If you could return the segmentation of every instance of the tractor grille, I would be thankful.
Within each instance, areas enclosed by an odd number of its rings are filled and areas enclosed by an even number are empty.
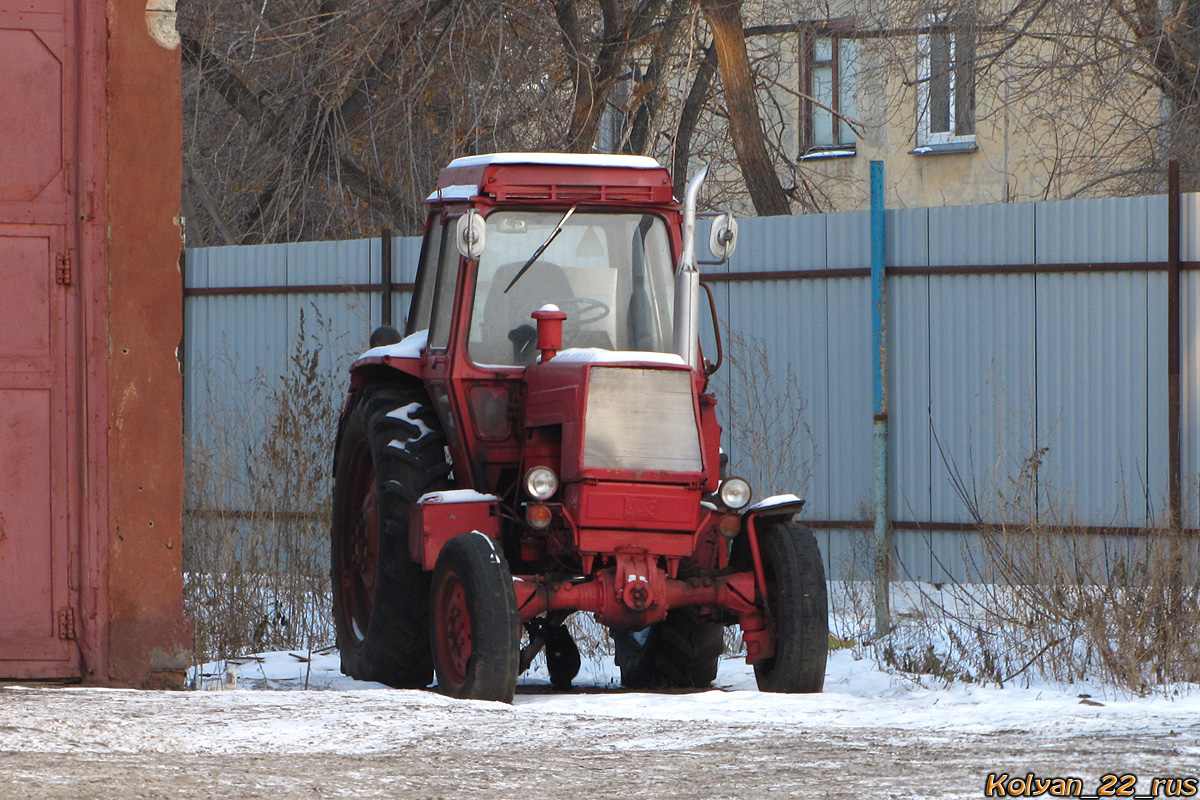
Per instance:
[[[498,200],[554,200],[567,202],[600,201],[615,201],[620,200],[636,203],[662,201],[655,196],[661,193],[661,187],[653,186],[591,185],[543,184],[507,184],[491,190]]]
[[[590,372],[585,422],[584,467],[619,470],[655,470],[671,472],[700,472],[702,468],[699,433],[692,393],[691,375],[689,371],[611,367],[593,367]]]

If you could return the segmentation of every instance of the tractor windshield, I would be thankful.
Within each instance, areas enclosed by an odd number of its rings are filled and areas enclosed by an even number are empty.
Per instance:
[[[623,351],[670,352],[672,338],[673,268],[668,233],[663,220],[653,215],[575,212],[565,219],[562,212],[496,211],[487,218],[487,244],[479,264],[468,348],[474,362],[487,365],[524,365],[536,359],[536,333],[530,313],[551,302],[567,314],[563,336],[563,348],[590,347]],[[562,222],[562,230],[514,284],[515,276]]]

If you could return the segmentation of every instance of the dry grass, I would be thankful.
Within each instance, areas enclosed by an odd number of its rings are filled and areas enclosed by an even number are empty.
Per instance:
[[[757,499],[791,492],[804,500],[819,456],[816,440],[806,420],[807,404],[801,391],[798,377],[790,366],[780,374],[772,368],[765,339],[724,328],[725,366],[717,375],[721,403],[718,412],[730,456],[727,474],[742,476],[749,481]],[[739,626],[726,627],[725,646],[727,655],[744,655],[745,649]]]
[[[265,650],[316,648],[332,642],[328,541],[330,507],[332,444],[344,391],[344,376],[324,358],[322,341],[328,341],[329,324],[316,313],[312,331],[303,312],[299,332],[284,375],[273,380],[263,375],[242,396],[263,398],[258,404],[239,408],[211,407],[192,429],[204,432],[188,442],[184,539],[185,606],[194,626],[194,657],[197,664]]]
[[[986,511],[975,505],[976,518],[998,521],[981,525],[975,549],[963,555],[975,574],[970,580],[940,585],[907,583],[893,585],[893,631],[873,645],[876,656],[886,666],[914,676],[943,681],[963,680],[1002,685],[1046,681],[1062,684],[1097,682],[1139,695],[1200,683],[1200,576],[1200,539],[1165,526],[1148,526],[1121,536],[1087,534],[1074,520],[1069,501],[1048,491],[1037,475],[1048,454],[1044,448],[1031,453]],[[848,584],[839,591],[840,616],[850,633],[869,630],[870,584]]]
[[[714,376],[721,402],[717,412],[724,431],[723,440],[730,454],[728,474],[741,476],[749,481],[758,499],[780,493],[793,493],[804,499],[819,456],[816,441],[806,420],[807,404],[801,392],[798,378],[789,366],[781,375],[773,372],[764,339],[725,328],[725,367]]]

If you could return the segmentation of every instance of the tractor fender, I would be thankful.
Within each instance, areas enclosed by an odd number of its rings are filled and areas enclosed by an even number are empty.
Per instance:
[[[770,497],[753,504],[743,511],[743,528],[747,527],[748,522],[761,520],[773,520],[781,518],[790,519],[802,511],[806,501],[793,494],[784,494]]]
[[[786,494],[769,497],[750,506],[742,513],[742,536],[748,549],[758,596],[765,599],[769,593],[758,538],[761,523],[771,523],[777,521],[789,521],[802,510],[806,502],[793,494]],[[752,660],[747,663],[756,663],[771,656],[774,652],[774,644],[766,630],[746,630],[748,626],[743,625],[745,638]]]
[[[427,571],[433,571],[443,546],[453,538],[464,533],[474,533],[485,537],[499,559],[497,548],[500,544],[499,497],[470,490],[455,489],[434,492],[423,495],[412,505],[408,539],[410,559]]]
[[[421,330],[411,334],[399,341],[372,347],[363,353],[351,366],[351,390],[364,383],[374,382],[378,373],[398,372],[420,379],[421,375],[421,367],[428,344],[428,330]]]
[[[428,331],[419,331],[397,342],[370,348],[356,359],[350,367],[351,379],[345,402],[340,415],[333,456],[333,473],[336,478],[336,466],[341,444],[344,425],[357,399],[360,387],[371,384],[415,381],[421,384],[421,368],[428,339]]]

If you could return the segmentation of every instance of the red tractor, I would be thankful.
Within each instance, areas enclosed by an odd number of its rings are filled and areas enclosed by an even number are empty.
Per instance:
[[[512,701],[518,676],[544,646],[552,684],[568,688],[579,667],[579,654],[564,624],[572,612],[588,611],[611,632],[623,684],[628,688],[706,687],[715,679],[726,625],[738,623],[760,690],[817,693],[823,686],[828,634],[826,585],[821,557],[812,532],[792,522],[803,502],[791,495],[751,505],[751,487],[739,477],[724,477],[711,365],[699,352],[700,291],[694,244],[695,209],[703,172],[690,183],[681,209],[667,171],[645,156],[498,154],[456,159],[442,171],[430,207],[406,334],[379,328],[368,351],[354,363],[335,456],[331,561],[337,641],[345,674],[398,687],[436,687],[453,697]],[[735,244],[736,227],[730,215],[715,218],[709,249],[723,259]]]

